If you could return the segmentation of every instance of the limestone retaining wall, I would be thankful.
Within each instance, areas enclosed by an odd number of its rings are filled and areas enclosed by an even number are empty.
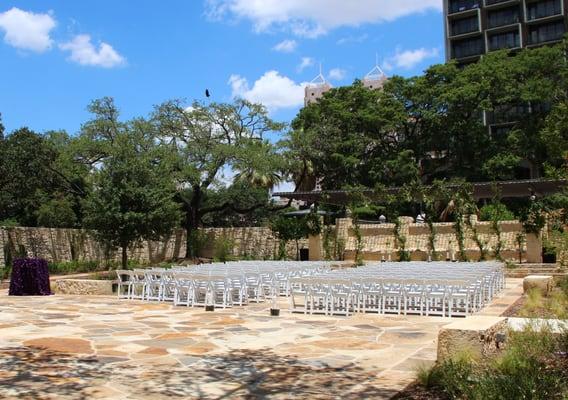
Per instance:
[[[480,258],[480,249],[474,238],[474,227],[478,238],[486,250],[486,258],[490,259],[494,257],[499,244],[501,245],[500,253],[503,258],[509,260],[519,260],[519,246],[517,242],[517,236],[522,233],[524,241],[521,247],[523,261],[536,262],[541,262],[541,246],[540,239],[534,235],[528,235],[524,233],[522,225],[519,221],[503,221],[498,223],[501,238],[496,234],[491,222],[479,221],[473,215],[471,227],[464,223],[464,247],[468,258],[474,260]],[[385,224],[366,224],[359,227],[362,237],[363,248],[362,252],[365,259],[372,260],[391,259],[396,261],[400,247],[397,241],[395,233],[396,226],[393,222]],[[401,217],[399,232],[406,240],[405,248],[413,260],[427,260],[430,252],[430,227],[424,223],[419,224],[411,222],[413,218]],[[458,259],[459,243],[453,223],[434,223],[434,246],[438,259]],[[346,258],[353,258],[357,242],[351,219],[339,219],[337,223],[337,237],[343,237],[346,244]]]
[[[41,257],[53,262],[70,261],[89,261],[120,260],[120,252],[105,249],[103,245],[96,240],[89,230],[45,228],[17,227],[0,227],[0,268],[6,265],[10,253],[13,257],[23,255],[30,257]],[[278,240],[268,227],[247,227],[243,228],[209,228],[201,230],[206,239],[200,256],[213,258],[216,240],[223,236],[229,240],[232,245],[232,254],[239,257],[247,256],[254,258],[273,258],[278,250]],[[142,262],[156,262],[179,259],[185,257],[186,243],[185,231],[180,229],[176,231],[162,241],[144,241],[129,250],[129,259]],[[289,243],[287,247],[288,257],[295,258],[296,248],[294,243]],[[307,248],[308,242],[306,238],[300,242],[300,248]]]
[[[113,295],[113,280],[99,280],[77,279],[60,279],[52,283],[52,290],[57,294],[80,295]]]
[[[0,268],[6,264],[6,251],[13,255],[22,254],[34,257],[41,257],[51,261],[87,260],[92,261],[119,260],[120,252],[107,250],[86,230],[16,227],[12,228],[0,228]],[[223,237],[227,240],[233,255],[255,259],[273,259],[278,252],[278,239],[268,227],[247,227],[243,228],[207,228],[200,231],[204,238],[200,256],[211,258],[215,255],[215,244]],[[474,217],[471,221],[479,239],[487,250],[487,258],[492,259],[500,242],[503,259],[519,261],[518,234],[523,234],[522,260],[533,263],[542,263],[541,253],[542,245],[539,236],[523,233],[522,224],[517,221],[504,221],[498,223],[502,238],[499,240],[490,222],[479,222]],[[363,255],[366,260],[397,259],[399,247],[395,233],[395,224],[360,225],[363,244]],[[145,241],[131,249],[129,259],[143,262],[157,262],[184,258],[186,245],[184,230],[178,230],[162,241]],[[415,224],[410,217],[400,217],[400,233],[406,240],[406,249],[413,260],[427,260],[431,251],[429,242],[430,230],[427,224]],[[459,246],[453,223],[434,223],[436,259],[458,259]],[[342,247],[345,259],[354,259],[356,239],[351,218],[337,220],[327,247]],[[322,235],[301,240],[299,248],[308,248],[310,243],[310,259],[322,259],[326,253]],[[480,257],[479,247],[474,238],[474,230],[464,222],[464,245],[468,259],[475,260]],[[295,242],[287,245],[287,253],[290,258],[296,258]]]

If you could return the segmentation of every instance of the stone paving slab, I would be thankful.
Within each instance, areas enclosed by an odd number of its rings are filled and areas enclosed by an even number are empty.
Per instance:
[[[10,297],[0,290],[0,398],[5,399],[217,399],[221,398],[250,399],[260,398],[285,399],[298,397],[311,399],[346,398],[390,398],[414,379],[417,368],[430,365],[436,360],[438,330],[453,320],[437,317],[358,315],[347,317],[295,314],[282,310],[280,317],[269,317],[268,304],[255,304],[207,313],[202,309],[126,300],[103,296]],[[507,291],[488,312],[494,312],[515,296],[516,282],[509,282]]]

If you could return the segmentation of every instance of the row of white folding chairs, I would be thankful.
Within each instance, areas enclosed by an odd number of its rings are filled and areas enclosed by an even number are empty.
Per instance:
[[[155,269],[129,271],[125,270],[117,270],[118,280],[118,294],[120,298],[161,301],[172,301],[175,305],[182,304],[188,306],[205,306],[208,302],[217,307],[230,307],[234,305],[246,305],[249,301],[260,302],[280,293],[280,284],[269,274],[261,274],[249,273],[242,275],[214,275],[175,271],[167,271]]]
[[[465,280],[414,280],[410,279],[392,280],[384,280],[380,279],[360,281],[337,277],[297,278],[292,282],[292,292],[290,298],[290,311],[307,313],[340,314],[348,315],[355,312],[375,312],[379,314],[393,313],[400,314],[416,313],[422,315],[437,315],[446,316],[467,315],[479,309],[480,288]]]
[[[185,272],[205,274],[220,276],[234,276],[241,276],[248,281],[254,282],[254,280],[259,280],[263,284],[268,281],[277,284],[279,288],[279,292],[285,295],[289,295],[289,280],[294,277],[313,276],[323,273],[327,270],[325,265],[312,266],[311,268],[305,268],[301,266],[293,265],[289,265],[286,269],[278,268],[265,268],[261,269],[255,268],[242,268],[242,266],[234,267],[214,268],[173,268],[172,271],[177,272]]]
[[[440,281],[457,280],[465,280],[469,282],[472,290],[475,294],[475,300],[472,304],[476,312],[488,303],[492,301],[495,295],[501,290],[496,281],[497,276],[493,275],[480,276],[475,273],[466,271],[459,276],[453,274],[433,273],[428,274],[428,279]],[[382,275],[376,273],[376,271],[369,271],[363,274],[361,270],[358,274],[330,274],[331,277],[343,277],[349,279],[371,282],[376,279],[393,280],[404,279],[402,280],[414,279],[421,282],[423,278],[414,278],[400,274]]]

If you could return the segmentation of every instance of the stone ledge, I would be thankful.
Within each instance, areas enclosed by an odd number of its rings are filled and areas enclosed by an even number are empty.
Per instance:
[[[78,295],[113,295],[113,285],[114,281],[110,280],[98,280],[76,279],[62,279],[54,281],[53,290],[56,294]]]
[[[525,329],[531,329],[537,331],[546,330],[553,334],[562,334],[568,327],[568,321],[557,319],[524,318],[509,317],[508,320],[508,325],[511,330],[519,332]]]
[[[552,290],[554,283],[553,276],[549,275],[530,275],[525,277],[523,281],[523,290],[525,294],[530,290],[536,289],[541,291],[543,295],[548,295]]]
[[[452,358],[464,351],[470,353],[473,357],[481,359],[486,359],[498,352],[500,345],[503,341],[508,328],[507,319],[503,317],[483,316],[471,316],[447,325],[440,330],[438,338],[438,354],[437,352],[438,363]]]

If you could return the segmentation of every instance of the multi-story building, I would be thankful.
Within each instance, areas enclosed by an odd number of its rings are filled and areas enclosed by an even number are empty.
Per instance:
[[[492,51],[503,49],[518,49],[554,43],[560,41],[568,30],[568,21],[567,16],[568,0],[444,0],[445,41],[447,61],[454,60],[461,64],[477,61],[482,55]]]

